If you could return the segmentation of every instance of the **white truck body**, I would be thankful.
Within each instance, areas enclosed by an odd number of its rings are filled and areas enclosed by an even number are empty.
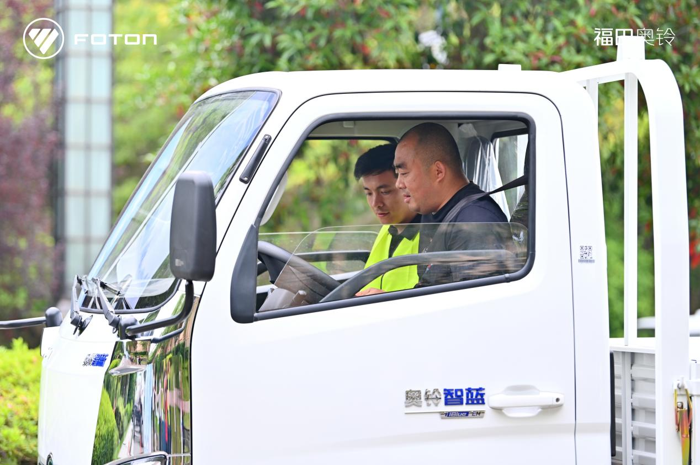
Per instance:
[[[60,327],[45,328],[39,428],[39,464],[133,463],[206,464],[223,462],[277,464],[473,462],[483,464],[517,463],[598,465],[603,463],[646,464],[682,464],[681,440],[676,430],[674,389],[700,395],[692,360],[688,332],[688,227],[681,97],[673,75],[665,62],[644,60],[642,39],[625,42],[617,62],[563,73],[521,71],[506,67],[498,71],[343,71],[258,74],[235,79],[206,92],[197,102],[237,92],[269,89],[278,97],[218,199],[216,272],[208,283],[194,282],[193,311],[184,322],[130,338],[115,334],[100,310],[80,332],[66,317]],[[309,134],[338,137],[399,137],[418,121],[437,121],[445,123],[495,117],[527,119],[534,158],[529,187],[531,198],[529,259],[516,278],[480,286],[441,288],[404,297],[349,299],[327,309],[321,305],[256,313],[249,324],[232,319],[239,267],[262,216],[296,151]],[[598,138],[597,85],[625,79],[626,133],[626,209],[626,265],[626,331],[624,340],[609,340],[606,247]],[[656,338],[636,337],[636,94],[638,79],[649,106],[654,217]],[[483,389],[485,403],[451,408],[444,399],[431,403],[427,394],[452,389]],[[138,321],[163,319],[182,310],[186,286],[175,283],[174,295],[155,311],[134,314]],[[252,178],[239,179],[267,135],[270,143]],[[611,395],[615,398],[617,442],[611,451]],[[615,391],[611,393],[610,352],[615,356]],[[419,391],[420,406],[409,402],[409,391]],[[161,342],[152,340],[182,328],[181,332]],[[375,126],[361,122],[392,120]],[[349,122],[343,124],[318,126],[329,121]]]

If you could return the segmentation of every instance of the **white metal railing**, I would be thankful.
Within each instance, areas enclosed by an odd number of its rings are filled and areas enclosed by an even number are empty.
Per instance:
[[[650,138],[654,250],[656,339],[655,346],[656,460],[658,464],[676,464],[681,462],[681,448],[675,425],[674,385],[676,381],[689,376],[689,287],[687,198],[682,104],[677,82],[668,65],[661,60],[644,60],[644,40],[640,37],[619,37],[617,61],[561,73],[587,88],[597,110],[599,84],[623,80],[625,84],[624,116],[625,224],[625,345],[633,344],[637,338],[637,199],[638,133],[637,83],[641,85],[648,106]],[[631,438],[623,443],[624,465],[633,465]],[[630,418],[626,427],[631,428]]]

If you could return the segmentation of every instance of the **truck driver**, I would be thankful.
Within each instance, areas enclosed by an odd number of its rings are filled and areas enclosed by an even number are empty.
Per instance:
[[[403,135],[396,149],[394,164],[397,176],[396,187],[401,190],[404,200],[410,209],[423,215],[419,248],[421,252],[503,249],[498,232],[499,227],[471,228],[462,226],[458,223],[500,223],[508,221],[498,204],[475,184],[469,181],[463,172],[458,147],[453,137],[444,126],[434,123],[422,123],[412,128]],[[465,278],[461,274],[468,273],[469,265],[463,266],[456,277],[455,272],[460,266],[443,265],[439,266],[418,266],[419,286],[459,281]]]
[[[421,217],[404,202],[401,192],[396,186],[396,175],[394,169],[395,144],[387,144],[372,148],[358,158],[354,171],[355,179],[361,181],[369,206],[383,225],[374,243],[364,268],[366,268],[390,257],[418,253],[420,240],[419,229]],[[413,265],[392,270],[375,279],[355,295],[359,296],[413,288],[418,282],[417,266]]]

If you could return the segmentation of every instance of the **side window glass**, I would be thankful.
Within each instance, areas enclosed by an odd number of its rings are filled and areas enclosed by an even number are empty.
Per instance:
[[[387,144],[390,140],[361,139],[349,138],[323,138],[309,139],[303,143],[288,170],[284,190],[268,221],[260,226],[259,240],[268,242],[285,250],[306,253],[318,251],[362,250],[366,253],[358,260],[354,254],[346,259],[336,254],[332,261],[314,261],[315,265],[324,268],[330,266],[332,271],[345,272],[362,270],[377,233],[370,230],[360,235],[352,234],[339,235],[328,233],[309,236],[312,232],[344,225],[373,223],[376,219],[368,208],[363,191],[359,189],[354,174],[355,163],[360,155],[378,144]],[[258,286],[270,285],[270,276],[267,270],[258,275]]]
[[[278,233],[314,231],[324,227],[373,222],[374,217],[367,207],[362,189],[358,189],[357,182],[353,176],[355,164],[360,155],[376,145],[388,143],[384,140],[339,139],[313,139],[304,142],[295,157],[287,172],[287,183],[284,194],[269,221],[260,227],[261,233]]]
[[[515,134],[495,137],[493,143],[495,157],[501,178],[504,184],[512,181],[524,175],[530,170],[526,163],[527,159],[528,138],[528,134]],[[509,208],[511,222],[515,222],[524,226],[527,226],[527,218],[522,216],[527,213],[528,196],[526,193],[528,186],[524,185],[503,192],[503,196]]]
[[[259,227],[257,311],[262,312],[360,298],[367,296],[491,278],[510,278],[524,268],[528,259],[529,232],[527,195],[528,181],[526,165],[528,160],[527,125],[512,121],[468,121],[441,125],[452,140],[453,158],[443,160],[435,173],[449,171],[454,189],[447,194],[433,185],[433,165],[420,165],[416,159],[424,152],[397,150],[397,143],[406,132],[420,123],[413,121],[363,121],[364,125],[331,123],[316,129],[301,147],[287,170],[278,203],[268,208],[267,221]],[[315,133],[334,135],[321,138],[313,137]],[[522,184],[514,187],[504,186],[514,181]],[[518,133],[513,135],[511,127],[519,125]],[[509,128],[510,132],[497,132],[500,127]],[[341,135],[344,128],[348,128],[348,136]],[[357,138],[365,130],[367,138]]]

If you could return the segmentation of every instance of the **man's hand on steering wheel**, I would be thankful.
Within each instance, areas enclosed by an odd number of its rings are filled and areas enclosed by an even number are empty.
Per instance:
[[[372,295],[384,293],[387,291],[375,288],[369,288],[360,291],[355,294],[356,297]]]

